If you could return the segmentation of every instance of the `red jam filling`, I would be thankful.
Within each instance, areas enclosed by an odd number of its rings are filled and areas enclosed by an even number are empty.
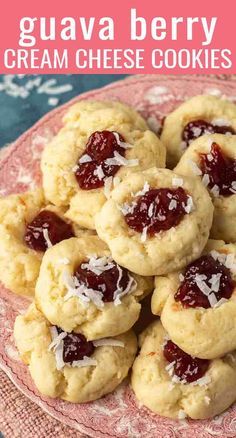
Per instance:
[[[63,340],[63,361],[66,363],[72,363],[73,361],[82,360],[85,356],[90,357],[93,353],[95,349],[93,342],[89,341],[87,341],[84,335],[71,332],[72,333],[67,333],[67,335]],[[62,333],[62,331],[58,326],[57,328],[58,334]]]
[[[104,186],[104,179],[108,177],[113,177],[121,166],[119,165],[111,165],[105,161],[114,157],[114,151],[118,152],[121,156],[125,157],[125,148],[119,145],[115,134],[110,131],[96,131],[89,138],[84,153],[80,158],[75,174],[78,183],[81,189],[88,190],[96,189]],[[85,156],[89,156],[91,160],[87,162],[81,162]],[[116,133],[119,137],[120,142],[125,142],[124,138],[118,133]]]
[[[174,375],[176,375],[180,380],[185,381],[189,383],[193,382],[203,377],[207,370],[209,365],[209,361],[204,359],[194,358],[186,353],[170,340],[168,340],[164,346],[163,351],[164,357],[169,363],[173,363]]]
[[[208,154],[200,154],[200,167],[203,174],[207,174],[209,177],[209,181],[208,186],[211,190],[216,185],[220,195],[225,196],[229,196],[236,193],[236,160],[230,158],[224,155],[222,151],[217,143],[213,143],[211,147],[211,152]]]
[[[186,213],[186,208],[188,200],[188,197],[185,191],[181,187],[174,189],[163,188],[157,189],[151,189],[145,194],[139,197],[132,211],[124,216],[126,222],[129,227],[140,233],[141,234],[146,227],[148,236],[152,236],[161,231],[165,231],[178,225],[183,217]]]
[[[86,287],[102,293],[102,302],[111,302],[115,299],[114,295],[117,290],[121,291],[125,291],[128,286],[130,282],[131,277],[126,269],[122,268],[113,261],[111,263],[111,268],[103,271],[99,275],[84,267],[83,265],[88,262],[84,262],[79,266],[78,266],[74,274],[76,276],[80,283],[85,285]]]
[[[46,251],[48,248],[48,243],[45,237],[45,230],[52,245],[69,238],[74,237],[73,229],[72,229],[71,225],[67,223],[56,214],[54,212],[43,210],[31,222],[26,225],[26,232],[24,236],[24,240],[27,246],[36,251]]]
[[[231,275],[230,270],[217,260],[216,260],[210,255],[205,255],[196,260],[187,267],[184,273],[184,277],[174,297],[176,301],[180,301],[184,307],[193,307],[191,308],[199,307],[208,308],[212,307],[211,302],[210,295],[214,294],[217,302],[222,298],[229,299],[231,296],[235,287],[235,283]]]
[[[201,136],[205,134],[215,134],[213,133],[221,134],[225,134],[229,133],[231,134],[235,134],[235,132],[233,128],[229,126],[225,126],[215,125],[211,123],[207,122],[203,120],[197,120],[190,122],[185,126],[183,131],[182,134],[182,140],[186,143],[187,147],[192,141]]]

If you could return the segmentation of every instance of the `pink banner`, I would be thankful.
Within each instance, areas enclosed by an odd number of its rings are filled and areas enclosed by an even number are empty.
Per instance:
[[[155,73],[227,73],[236,73],[235,49],[236,41],[234,34],[235,24],[235,1],[222,2],[197,0],[198,2],[166,0],[158,3],[151,0],[121,1],[69,0],[62,2],[53,0],[36,2],[28,0],[15,1],[9,0],[1,11],[0,20],[0,72],[5,73]]]

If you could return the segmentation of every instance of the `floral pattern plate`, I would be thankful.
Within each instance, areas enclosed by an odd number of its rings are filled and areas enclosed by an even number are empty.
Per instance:
[[[155,415],[145,408],[139,406],[129,386],[128,382],[124,382],[115,392],[97,401],[86,404],[78,405],[41,396],[33,384],[26,366],[21,363],[14,345],[12,334],[14,319],[18,313],[24,311],[28,304],[27,300],[16,296],[0,285],[0,366],[20,391],[49,414],[64,423],[91,437],[98,438],[170,438],[174,437],[191,438],[199,437],[204,438],[217,437],[232,438],[236,436],[236,405],[223,414],[211,420],[201,421],[175,421]],[[151,129],[158,131],[161,119],[183,101],[191,96],[199,94],[211,94],[219,96],[225,96],[229,99],[236,102],[236,83],[232,80],[220,80],[207,77],[179,77],[147,75],[129,78],[95,91],[89,92],[76,98],[71,102],[50,112],[11,146],[0,164],[0,195],[5,195],[31,189],[40,184],[41,179],[39,162],[42,148],[60,128],[62,116],[68,106],[82,98],[90,98],[102,100],[120,100],[134,106],[147,119]]]

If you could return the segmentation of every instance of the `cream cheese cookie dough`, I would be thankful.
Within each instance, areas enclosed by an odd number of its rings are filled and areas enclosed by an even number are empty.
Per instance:
[[[222,239],[227,242],[236,242],[236,135],[232,135],[228,136],[220,134],[213,135],[205,135],[192,142],[181,158],[175,169],[177,173],[185,175],[194,176],[202,180],[203,184],[207,187],[212,198],[214,206],[214,214],[213,223],[210,236],[214,239]]]
[[[112,192],[110,197],[95,218],[96,229],[100,238],[106,242],[110,249],[114,260],[122,266],[139,275],[161,275],[181,268],[200,255],[207,241],[212,222],[213,212],[213,206],[207,191],[199,180],[189,177],[183,177],[169,170],[152,168],[126,177]]]
[[[142,298],[153,290],[153,279],[141,277],[130,273],[115,263],[110,254],[108,247],[97,236],[82,236],[78,238],[73,238],[60,243],[47,251],[44,255],[36,288],[36,304],[51,323],[60,327],[69,332],[73,331],[83,333],[88,340],[109,336],[114,336],[127,331],[132,327],[139,317],[141,306],[139,302]]]
[[[191,142],[204,134],[212,134],[216,133],[225,135],[236,134],[236,105],[230,102],[214,96],[206,95],[199,95],[188,100],[171,113],[165,118],[164,124],[161,136],[161,140],[167,149],[167,166],[173,168],[178,162],[184,152]]]
[[[154,314],[161,315],[161,320],[164,327],[173,341],[184,351],[193,356],[205,359],[214,359],[236,349],[236,245],[232,244],[225,245],[224,243],[216,241],[210,241],[202,256],[190,264],[181,272],[173,273],[165,277],[155,277],[155,288],[152,298],[152,310]]]
[[[42,190],[39,189],[33,192],[28,192],[21,194],[11,195],[0,198],[0,279],[5,286],[17,294],[30,297],[34,295],[34,290],[43,254],[47,248],[64,239],[69,238],[79,233],[78,226],[73,226],[68,219],[65,219],[63,215],[63,209],[48,204],[44,197]]]
[[[65,206],[67,210],[66,216],[73,221],[86,228],[94,229],[94,216],[99,211],[109,195],[112,188],[126,175],[141,169],[145,169],[151,166],[164,167],[166,151],[164,147],[157,136],[149,130],[145,121],[135,110],[119,102],[109,102],[81,101],[70,108],[63,118],[64,126],[43,151],[41,165],[43,176],[43,185],[47,199],[58,206]]]
[[[114,338],[99,339],[93,342],[88,340],[81,334],[67,333],[55,326],[51,326],[42,314],[36,308],[32,303],[26,313],[16,318],[14,329],[14,336],[16,344],[22,359],[29,367],[30,374],[37,388],[43,395],[55,398],[59,398],[76,403],[83,403],[97,399],[114,390],[127,375],[135,357],[137,346],[136,337],[132,331]]]
[[[131,383],[133,389],[136,396],[140,403],[147,407],[156,414],[176,419],[183,419],[187,417],[194,419],[204,419],[213,417],[228,408],[236,399],[236,355],[235,351],[227,355],[220,359],[215,359],[210,361],[191,357],[178,347],[168,337],[160,322],[155,322],[140,336],[141,350],[133,365]]]

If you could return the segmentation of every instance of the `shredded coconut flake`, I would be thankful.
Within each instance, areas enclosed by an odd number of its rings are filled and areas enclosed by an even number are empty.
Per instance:
[[[130,149],[134,147],[130,144],[122,141],[120,141],[119,136],[117,132],[113,132],[113,134],[115,137],[118,145],[123,148],[126,149]]]
[[[197,274],[195,277],[195,281],[197,286],[201,291],[204,295],[209,296],[209,295],[212,291],[210,287],[206,284],[205,280],[207,279],[206,275],[202,274]]]
[[[50,330],[52,338],[53,339],[48,348],[49,352],[51,350],[55,351],[55,350],[59,345],[63,339],[67,336],[67,333],[65,332],[60,332],[62,333],[58,334],[56,327],[50,327]]]
[[[153,214],[154,209],[154,205],[155,204],[151,203],[148,209],[148,216],[151,218]]]
[[[104,338],[102,339],[94,340],[93,343],[95,347],[104,346],[120,347],[124,348],[124,342],[121,341],[116,339],[108,338]]]
[[[177,201],[175,199],[171,199],[168,209],[171,211],[175,209],[176,209],[177,205]]]
[[[143,189],[139,191],[134,194],[133,192],[132,195],[134,197],[144,196],[148,191],[149,191],[150,187],[149,183],[146,181],[144,184]]]
[[[187,203],[184,207],[186,213],[188,214],[194,210],[194,205],[192,197],[188,195],[187,199]]]
[[[54,106],[58,105],[59,101],[59,98],[55,97],[51,97],[48,99],[48,103],[50,106]]]
[[[213,119],[212,122],[213,125],[218,126],[230,126],[231,124],[227,119],[219,118],[215,119]]]
[[[68,291],[64,298],[65,301],[71,298],[72,297],[76,297],[80,299],[81,301],[85,306],[91,301],[100,309],[105,306],[102,300],[103,296],[102,292],[93,290],[93,289],[88,288],[83,284],[80,283],[77,278],[70,275],[66,272],[64,272],[63,275],[63,280],[66,287]]]
[[[214,293],[210,293],[212,294],[208,295],[208,299],[211,306],[211,307],[215,307],[217,303],[217,299]]]
[[[175,361],[174,361],[170,363],[165,367],[165,368],[168,373],[171,371],[173,371],[175,363]]]
[[[65,93],[72,90],[73,88],[71,84],[66,84],[59,86],[53,86],[57,83],[56,79],[50,79],[45,82],[37,89],[37,93],[41,94],[43,93],[51,95]]]
[[[64,346],[63,339],[67,336],[67,332],[63,332],[58,335],[57,329],[53,326],[54,327],[50,327],[51,337],[52,337],[52,341],[48,348],[49,351],[53,350],[54,354],[55,352],[56,366],[57,370],[61,370],[65,365],[63,358],[63,344]]]
[[[146,240],[147,238],[147,233],[148,227],[146,227],[148,226],[144,227],[142,233],[141,232],[141,237],[140,239],[143,244]]]
[[[219,197],[219,186],[215,184],[212,188],[211,190],[210,190],[214,197]]]
[[[209,281],[211,284],[211,290],[214,292],[219,292],[220,284],[220,279],[222,275],[223,274],[219,273],[217,274],[213,274],[210,280]]]
[[[109,199],[113,183],[113,177],[111,176],[104,179],[104,193],[107,199],[108,197]]]
[[[197,127],[193,127],[192,130],[192,131],[194,135],[195,138],[196,136],[196,138],[200,136],[201,134],[201,128]]]
[[[77,164],[74,166],[73,166],[72,170],[71,168],[72,172],[77,172],[75,171],[79,170],[80,166]],[[67,174],[68,173],[63,171],[62,174],[63,175],[65,175],[66,177]]]
[[[104,272],[111,269],[116,265],[110,261],[112,260],[111,257],[105,257],[107,256],[101,257],[97,257],[91,256],[88,262],[89,263],[83,263],[81,266],[82,269],[86,269],[96,274],[96,275],[100,275]]]
[[[219,307],[224,304],[228,302],[228,300],[224,298],[221,298],[215,305],[214,307],[216,308]]]
[[[95,366],[97,365],[97,361],[94,359],[90,357],[84,356],[82,360],[73,361],[71,366],[74,368],[75,367],[80,367]]]
[[[94,175],[98,177],[99,180],[104,180],[102,179],[106,176],[105,175],[104,173],[101,165],[99,165],[94,171]]]
[[[208,385],[211,381],[211,377],[206,375],[202,377],[195,381],[190,383],[190,385],[194,386],[198,385],[200,386],[204,386]]]
[[[176,177],[172,178],[172,185],[175,187],[182,187],[184,182],[182,178],[179,178]]]
[[[53,245],[51,241],[50,240],[48,230],[47,228],[44,228],[42,229],[44,238],[46,242],[48,248],[52,247]]]
[[[105,164],[109,166],[126,166],[131,167],[136,166],[139,164],[139,160],[137,159],[131,159],[129,160],[124,157],[116,151],[114,151],[114,157],[110,158],[108,158],[105,160]]]
[[[120,211],[121,211],[124,216],[125,216],[130,213],[132,214],[137,204],[134,200],[131,204],[125,203],[123,205],[119,206],[118,207]]]
[[[79,163],[82,164],[89,162],[93,161],[92,160],[92,159],[88,154],[85,154],[79,159]]]
[[[225,266],[230,269],[232,269],[234,267],[235,263],[235,259],[234,254],[227,254],[226,257],[225,262]]]
[[[119,271],[119,277],[117,283],[117,288],[115,292],[114,293],[114,305],[116,306],[121,304],[121,298],[127,294],[131,293],[136,289],[137,285],[137,283],[132,276],[129,275],[129,281],[125,290],[122,289],[122,287],[120,287],[120,281],[122,277],[122,269],[121,269],[118,264],[117,267]]]
[[[207,157],[208,161],[210,161],[210,162],[214,160],[214,158],[212,154],[210,153],[206,155],[208,156]]]
[[[208,174],[204,174],[202,178],[202,182],[205,187],[207,187],[210,181],[210,178]]]
[[[217,260],[224,265],[234,273],[236,273],[236,265],[235,258],[234,254],[227,254],[220,253],[214,250],[213,249],[210,253],[212,257],[216,260]]]

